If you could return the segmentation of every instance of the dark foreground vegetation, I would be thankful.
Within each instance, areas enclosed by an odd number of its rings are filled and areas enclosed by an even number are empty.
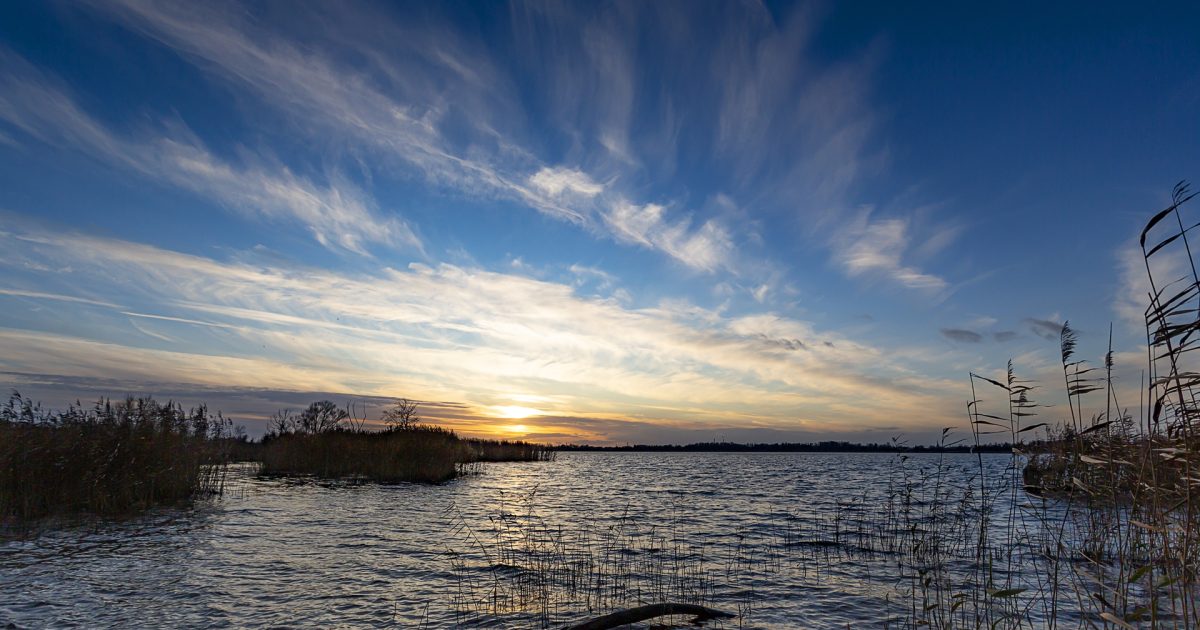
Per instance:
[[[226,446],[232,424],[219,414],[211,415],[204,406],[186,412],[178,405],[148,399],[102,400],[89,408],[77,404],[62,412],[49,412],[15,392],[0,410],[0,522],[21,521],[72,513],[121,514],[222,492]]]
[[[438,482],[453,478],[480,462],[553,460],[554,453],[544,446],[527,443],[459,438],[453,431],[419,424],[414,403],[404,400],[385,413],[386,429],[379,431],[367,429],[364,418],[354,416],[353,407],[341,408],[328,401],[315,402],[300,414],[282,412],[275,417],[272,431],[260,442],[251,441],[220,414],[212,414],[203,406],[186,411],[178,404],[150,399],[101,400],[89,408],[77,403],[64,411],[52,412],[15,392],[0,410],[0,524],[27,522],[51,516],[81,514],[120,515],[222,493],[228,464],[233,461],[261,462],[261,472],[271,475],[299,475],[385,482],[413,481]]]
[[[554,453],[548,447],[529,443],[461,438],[451,430],[419,424],[415,403],[402,399],[384,413],[385,429],[380,431],[367,428],[365,419],[356,415],[353,408],[340,408],[330,401],[315,402],[299,414],[282,412],[273,417],[271,431],[263,440],[260,455],[265,475],[310,475],[323,478],[355,479],[383,482],[413,481],[438,482],[453,478],[463,472],[467,466],[480,462],[523,461],[544,461],[553,459]]]
[[[1010,453],[1013,445],[1007,442],[974,445],[956,444],[943,444],[910,446],[898,441],[883,444],[877,443],[855,443],[843,441],[823,441],[814,443],[759,443],[747,444],[727,442],[708,442],[683,445],[639,445],[603,446],[567,444],[552,447],[558,451],[649,452],[789,452],[818,453],[822,452],[839,453],[969,453],[975,452],[994,453]]]
[[[1060,331],[1061,394],[1044,403],[1035,399],[1051,395],[1040,384],[1017,375],[1011,360],[1004,375],[994,379],[971,373],[971,398],[966,407],[976,442],[998,434],[1018,444],[1007,476],[989,486],[981,471],[979,491],[985,508],[978,513],[975,583],[956,585],[937,564],[924,568],[929,584],[922,587],[918,622],[938,628],[986,624],[992,627],[1031,627],[1034,611],[1048,627],[1072,626],[1063,620],[1068,611],[1081,616],[1079,626],[1113,628],[1200,628],[1200,434],[1200,356],[1195,353],[1200,332],[1200,280],[1189,238],[1199,224],[1184,221],[1182,206],[1194,197],[1182,183],[1174,189],[1172,204],[1152,217],[1141,232],[1140,244],[1150,289],[1144,314],[1146,360],[1137,401],[1120,401],[1110,331],[1108,351],[1096,365],[1077,357],[1078,334],[1065,322]],[[1046,436],[1035,444],[1020,444],[1037,431]],[[1056,418],[1046,412],[1054,405]]]

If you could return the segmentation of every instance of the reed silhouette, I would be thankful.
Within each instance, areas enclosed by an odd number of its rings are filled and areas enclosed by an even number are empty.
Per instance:
[[[365,416],[352,406],[340,408],[330,401],[316,401],[298,415],[284,410],[276,414],[271,421],[271,432],[264,438],[260,456],[264,473],[270,475],[308,475],[323,478],[384,482],[418,481],[423,482],[443,482],[471,470],[470,465],[480,462],[525,461],[545,461],[553,459],[555,453],[547,447],[532,443],[459,438],[452,430],[420,424],[415,402],[403,399],[384,412],[385,430],[368,429]]]
[[[970,374],[972,397],[966,406],[975,442],[1000,433],[1016,445],[1007,474],[988,484],[980,464],[980,506],[974,582],[962,583],[937,564],[930,566],[933,578],[923,589],[925,606],[913,606],[912,622],[936,628],[979,627],[1008,628],[1076,626],[1112,628],[1193,628],[1200,624],[1200,583],[1196,563],[1200,547],[1200,509],[1193,495],[1200,482],[1200,450],[1194,428],[1200,413],[1200,364],[1194,355],[1200,324],[1200,281],[1188,235],[1198,226],[1184,221],[1182,209],[1194,196],[1183,182],[1174,188],[1171,205],[1152,216],[1139,236],[1150,288],[1144,317],[1147,356],[1136,420],[1114,387],[1112,333],[1100,368],[1078,357],[1078,335],[1068,322],[1061,326],[1058,342],[1067,415],[1061,422],[1037,421],[1046,407],[1031,398],[1040,385],[1017,377],[1011,360],[1003,380]],[[1179,271],[1159,262],[1171,255],[1183,264],[1182,277],[1161,278]],[[1043,431],[1046,438],[1029,442],[1024,436]],[[1004,515],[999,523],[989,522],[996,512]],[[987,403],[989,390],[1001,394]]]
[[[219,494],[223,487],[228,439],[232,433],[231,423],[219,414],[211,415],[203,405],[187,412],[174,402],[160,403],[150,398],[102,399],[89,408],[77,403],[64,412],[50,412],[15,391],[0,409],[0,519],[20,521],[77,513],[118,514],[135,512],[151,506],[176,503],[201,496]]]

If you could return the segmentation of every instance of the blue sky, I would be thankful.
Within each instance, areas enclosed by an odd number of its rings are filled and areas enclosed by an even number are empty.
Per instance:
[[[1133,239],[1150,213],[1167,205],[1172,185],[1200,167],[1200,50],[1194,5],[1098,6],[718,3],[168,3],[122,1],[0,4],[0,367],[6,384],[54,405],[99,395],[150,394],[219,407],[255,431],[270,412],[320,396],[382,404],[393,395],[422,400],[425,417],[466,432],[557,441],[882,440],[900,434],[925,442],[942,426],[960,426],[969,371],[995,372],[1011,357],[1022,375],[1053,380],[1057,348],[1051,331],[1068,318],[1081,332],[1081,351],[1099,360],[1113,322],[1125,387],[1136,386],[1143,273]]]

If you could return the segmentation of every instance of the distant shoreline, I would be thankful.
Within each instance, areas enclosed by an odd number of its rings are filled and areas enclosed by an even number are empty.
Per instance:
[[[913,446],[890,444],[862,444],[846,442],[825,441],[816,443],[788,443],[748,444],[717,442],[682,445],[643,445],[603,446],[570,444],[551,446],[552,450],[567,452],[577,451],[634,452],[801,452],[866,453],[1011,453],[1013,446],[1008,443],[982,445],[928,446],[923,445]]]

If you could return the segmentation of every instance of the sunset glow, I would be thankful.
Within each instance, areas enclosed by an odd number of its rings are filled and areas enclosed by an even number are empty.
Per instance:
[[[1200,628],[1200,342],[1200,2],[849,2],[833,0],[9,0],[0,4],[0,627],[394,627],[426,630],[592,628],[992,628]]]
[[[609,442],[706,440],[933,439],[943,426],[960,426],[968,372],[999,374],[1010,357],[1029,379],[1055,379],[1056,332],[1068,318],[1080,332],[1080,353],[1101,358],[1112,321],[1116,358],[1142,356],[1140,320],[1145,289],[1131,215],[1164,205],[1171,185],[1200,160],[1196,147],[1195,82],[1176,84],[1200,63],[1191,34],[1163,32],[1127,47],[1100,46],[1091,62],[1042,37],[1044,59],[980,21],[916,14],[877,24],[834,2],[820,10],[738,3],[531,6],[349,4],[332,18],[310,7],[118,1],[74,5],[65,13],[32,2],[6,6],[0,20],[0,221],[0,382],[58,408],[80,397],[167,392],[187,403],[209,402],[260,435],[272,413],[318,397],[367,404],[376,417],[394,396],[417,400],[422,420],[470,434],[491,434],[503,421],[545,417],[547,439]],[[990,74],[1014,55],[1054,74]],[[943,47],[956,36],[979,40],[980,57],[949,54]],[[1137,389],[1136,363],[1117,361],[1118,387]],[[1013,278],[1045,278],[1010,291]],[[1104,150],[1064,141],[1092,137]],[[1063,76],[1086,89],[1062,91]]]
[[[540,410],[527,407],[517,406],[499,406],[493,408],[500,418],[513,419],[522,419],[540,415],[544,415]]]

